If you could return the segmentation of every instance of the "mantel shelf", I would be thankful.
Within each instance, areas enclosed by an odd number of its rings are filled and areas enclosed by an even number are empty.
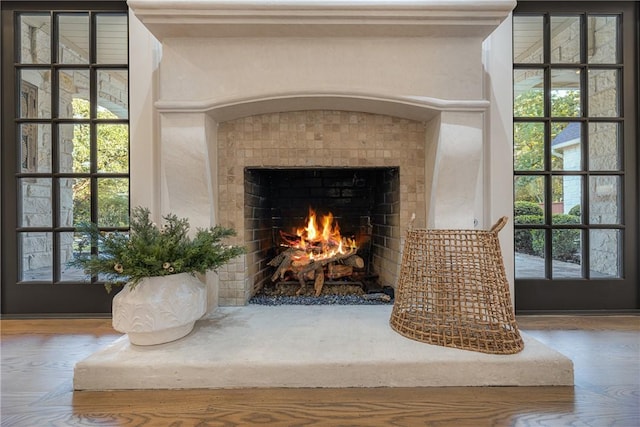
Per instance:
[[[515,6],[515,0],[402,0],[398,1],[364,0],[325,1],[313,0],[277,0],[273,1],[237,0],[129,0],[129,5],[136,15],[159,40],[177,37],[395,37],[454,36],[486,37],[504,20]]]

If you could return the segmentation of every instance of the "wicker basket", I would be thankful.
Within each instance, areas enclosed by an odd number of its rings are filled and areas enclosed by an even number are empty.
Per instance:
[[[516,323],[497,234],[508,221],[504,216],[489,230],[434,230],[414,229],[407,232],[399,280],[390,322],[392,328],[405,337],[426,343],[493,354],[514,354],[525,348]]]

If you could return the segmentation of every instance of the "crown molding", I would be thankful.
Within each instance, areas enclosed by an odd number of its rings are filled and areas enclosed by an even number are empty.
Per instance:
[[[248,0],[128,0],[129,6],[135,14],[158,39],[181,37],[287,37],[295,36],[322,37],[455,36],[486,36],[504,20],[516,5],[516,0],[328,0],[274,0],[270,1]]]

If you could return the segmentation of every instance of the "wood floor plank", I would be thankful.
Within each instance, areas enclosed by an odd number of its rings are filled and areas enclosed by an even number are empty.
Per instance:
[[[102,392],[74,392],[72,386],[73,364],[120,336],[110,328],[110,319],[60,319],[0,320],[2,366],[1,377],[1,426],[349,426],[614,426],[631,427],[640,426],[640,322],[637,316],[527,316],[518,320],[521,329],[571,358],[575,363],[576,387],[456,387],[434,388],[189,390],[137,390]]]

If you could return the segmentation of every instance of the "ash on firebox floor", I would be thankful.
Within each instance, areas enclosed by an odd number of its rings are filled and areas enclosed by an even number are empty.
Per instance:
[[[307,286],[305,290],[299,295],[295,295],[299,288],[299,284],[295,282],[293,283],[279,283],[273,286],[265,287],[249,300],[249,304],[264,305],[269,305],[273,306],[278,305],[385,305],[393,303],[393,293],[387,286],[380,292],[365,292],[359,284],[341,284],[324,286],[320,295],[316,297],[314,293],[313,285]]]

